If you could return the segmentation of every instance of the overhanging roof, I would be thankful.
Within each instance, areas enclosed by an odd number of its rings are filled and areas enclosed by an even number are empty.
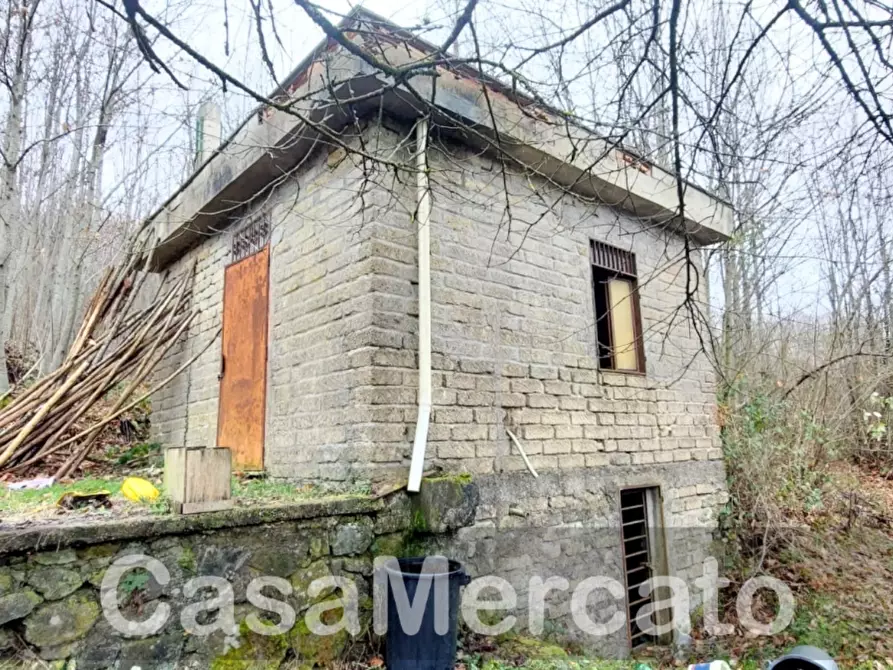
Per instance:
[[[410,77],[407,85],[396,85],[382,72],[337,44],[324,41],[286,80],[291,83],[277,91],[281,103],[303,98],[294,108],[303,118],[275,108],[261,108],[238,129],[146,223],[154,242],[150,266],[160,271],[201,240],[226,225],[236,207],[263,191],[275,178],[292,169],[320,143],[329,143],[329,134],[338,135],[354,118],[383,113],[408,121],[432,110],[438,129],[475,148],[501,152],[559,186],[688,234],[700,245],[728,240],[732,225],[731,205],[685,182],[684,221],[680,221],[676,176],[633,156],[586,129],[568,122],[560,113],[507,90],[501,83],[470,68],[436,67],[436,77],[430,71]],[[436,48],[363,9],[355,10],[340,26],[356,45],[374,39],[375,56],[397,67],[429,57]],[[374,38],[370,38],[369,24],[375,26]],[[362,22],[364,31],[350,31]],[[434,105],[421,105],[418,96]]]

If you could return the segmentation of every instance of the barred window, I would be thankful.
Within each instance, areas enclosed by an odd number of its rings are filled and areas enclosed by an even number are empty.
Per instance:
[[[261,251],[269,241],[271,229],[271,223],[269,211],[265,211],[246,219],[233,233],[232,246],[232,263]]]
[[[644,373],[645,369],[643,343],[635,258],[634,254],[594,240],[591,245],[591,258],[593,278],[597,344],[600,368],[607,370]]]

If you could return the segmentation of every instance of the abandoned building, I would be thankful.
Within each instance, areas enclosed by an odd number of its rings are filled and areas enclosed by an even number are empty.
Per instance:
[[[232,448],[236,470],[263,470],[271,477],[325,483],[411,480],[430,470],[471,473],[481,490],[477,523],[458,534],[450,550],[467,560],[472,574],[501,574],[526,593],[526,580],[537,569],[576,580],[598,569],[634,587],[638,538],[624,532],[641,512],[666,529],[664,536],[645,541],[647,564],[685,578],[698,577],[725,492],[712,372],[685,301],[707,302],[698,247],[727,239],[732,221],[729,205],[688,183],[681,217],[675,176],[567,121],[563,115],[464,65],[453,66],[435,47],[363,10],[355,10],[342,24],[349,45],[330,40],[317,47],[274,95],[227,139],[221,139],[219,116],[205,109],[195,173],[152,219],[152,267],[160,273],[194,272],[194,298],[202,312],[160,376],[200,353],[195,363],[153,400],[153,426],[161,443],[179,446],[216,444]],[[645,640],[633,626],[596,646],[616,655]],[[438,63],[396,82],[394,71],[425,58]],[[361,47],[392,70],[385,72],[347,46]],[[608,530],[583,542],[573,534],[590,527]]]

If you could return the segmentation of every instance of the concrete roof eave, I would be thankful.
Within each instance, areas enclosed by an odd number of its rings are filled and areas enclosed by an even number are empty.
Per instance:
[[[255,119],[249,119],[237,132],[148,223],[155,242],[149,267],[162,270],[205,237],[227,226],[238,209],[270,187],[278,177],[287,174],[318,146],[333,144],[318,128],[323,127],[336,136],[355,118],[383,112],[406,121],[418,117],[424,109],[417,96],[434,102],[439,129],[476,148],[498,150],[559,186],[586,197],[591,197],[654,223],[690,235],[696,244],[710,244],[729,239],[732,225],[732,207],[689,183],[684,184],[684,223],[680,221],[676,178],[670,173],[646,162],[630,162],[629,155],[589,132],[539,108],[524,108],[503,93],[489,90],[485,98],[480,83],[450,72],[438,72],[436,87],[430,74],[413,77],[408,87],[395,88],[367,64],[350,54],[339,54],[339,84],[301,112],[316,128],[281,110],[260,110]],[[296,93],[304,93],[314,78],[308,74]],[[341,102],[366,96],[361,102],[343,106]],[[331,61],[325,64],[327,73],[333,69]]]

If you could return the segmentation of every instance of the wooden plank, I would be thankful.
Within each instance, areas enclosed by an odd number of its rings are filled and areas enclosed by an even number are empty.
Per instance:
[[[165,451],[165,488],[171,500],[172,508],[175,513],[187,514],[201,512],[216,511],[232,507],[231,493],[232,455],[230,449],[218,448],[192,447],[194,448],[171,448]]]
[[[218,445],[233,450],[233,467],[239,470],[261,470],[263,466],[263,453],[266,389],[266,377],[268,321],[269,244],[259,252],[226,267],[224,285],[222,349],[223,354],[218,415]]]
[[[187,503],[183,503],[180,507],[178,513],[183,514],[190,514],[220,511],[233,508],[233,500],[222,500],[220,501],[210,501]]]
[[[164,486],[167,493],[173,501],[183,501],[185,493],[186,471],[186,458],[187,448],[166,448],[164,454]]]
[[[185,495],[183,499],[183,503],[194,503],[213,502],[229,500],[231,493],[231,452],[227,449],[216,448],[187,450],[187,473]]]

